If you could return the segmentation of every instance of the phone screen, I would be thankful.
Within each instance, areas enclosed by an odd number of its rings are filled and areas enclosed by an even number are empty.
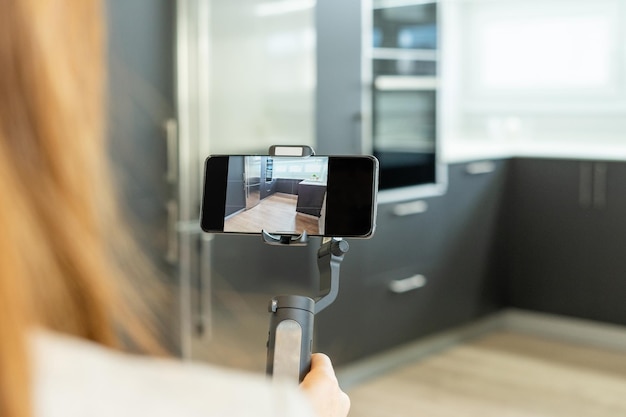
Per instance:
[[[201,226],[204,231],[217,233],[259,234],[263,231],[279,235],[298,235],[304,232],[311,236],[346,237],[370,237],[375,229],[376,199],[378,180],[378,162],[373,156],[314,156],[304,157],[237,155],[220,155],[207,158],[205,165],[204,189],[201,216]]]

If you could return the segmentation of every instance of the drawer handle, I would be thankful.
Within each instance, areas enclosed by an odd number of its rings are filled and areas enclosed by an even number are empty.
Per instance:
[[[428,206],[427,202],[422,200],[414,201],[413,202],[403,203],[398,204],[393,207],[393,215],[401,217],[416,214],[422,214],[428,210]]]
[[[422,275],[417,274],[413,276],[403,279],[391,281],[389,284],[390,291],[396,294],[400,294],[415,290],[425,286],[427,282],[426,278]]]

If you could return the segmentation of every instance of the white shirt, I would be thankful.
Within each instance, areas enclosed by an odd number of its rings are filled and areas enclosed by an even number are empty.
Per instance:
[[[42,417],[213,417],[315,417],[308,402],[296,387],[271,382],[262,376],[242,373],[201,364],[182,363],[178,361],[139,357],[113,351],[96,344],[79,339],[46,332],[40,332],[35,335],[33,344],[35,417]]]

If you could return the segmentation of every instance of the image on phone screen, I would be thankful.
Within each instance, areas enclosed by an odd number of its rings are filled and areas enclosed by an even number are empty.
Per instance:
[[[377,161],[372,157],[340,157],[318,156],[301,157],[242,155],[210,156],[205,163],[205,182],[201,223],[203,230],[216,233],[258,234],[264,231],[274,234],[289,235],[305,233],[312,236],[344,236],[367,237],[373,232],[377,178]]]

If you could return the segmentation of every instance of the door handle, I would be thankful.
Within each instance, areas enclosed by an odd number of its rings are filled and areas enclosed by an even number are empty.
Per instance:
[[[423,275],[417,274],[410,277],[402,279],[396,280],[391,281],[388,286],[389,290],[394,293],[399,294],[406,293],[423,287],[427,284],[427,280]]]
[[[163,124],[166,136],[167,169],[166,171],[165,178],[167,182],[173,184],[177,182],[178,176],[178,125],[176,119],[167,119]]]
[[[179,259],[179,245],[178,214],[179,213],[177,200],[170,200],[166,203],[167,219],[167,246],[165,256],[166,261],[171,264],[176,264]]]

